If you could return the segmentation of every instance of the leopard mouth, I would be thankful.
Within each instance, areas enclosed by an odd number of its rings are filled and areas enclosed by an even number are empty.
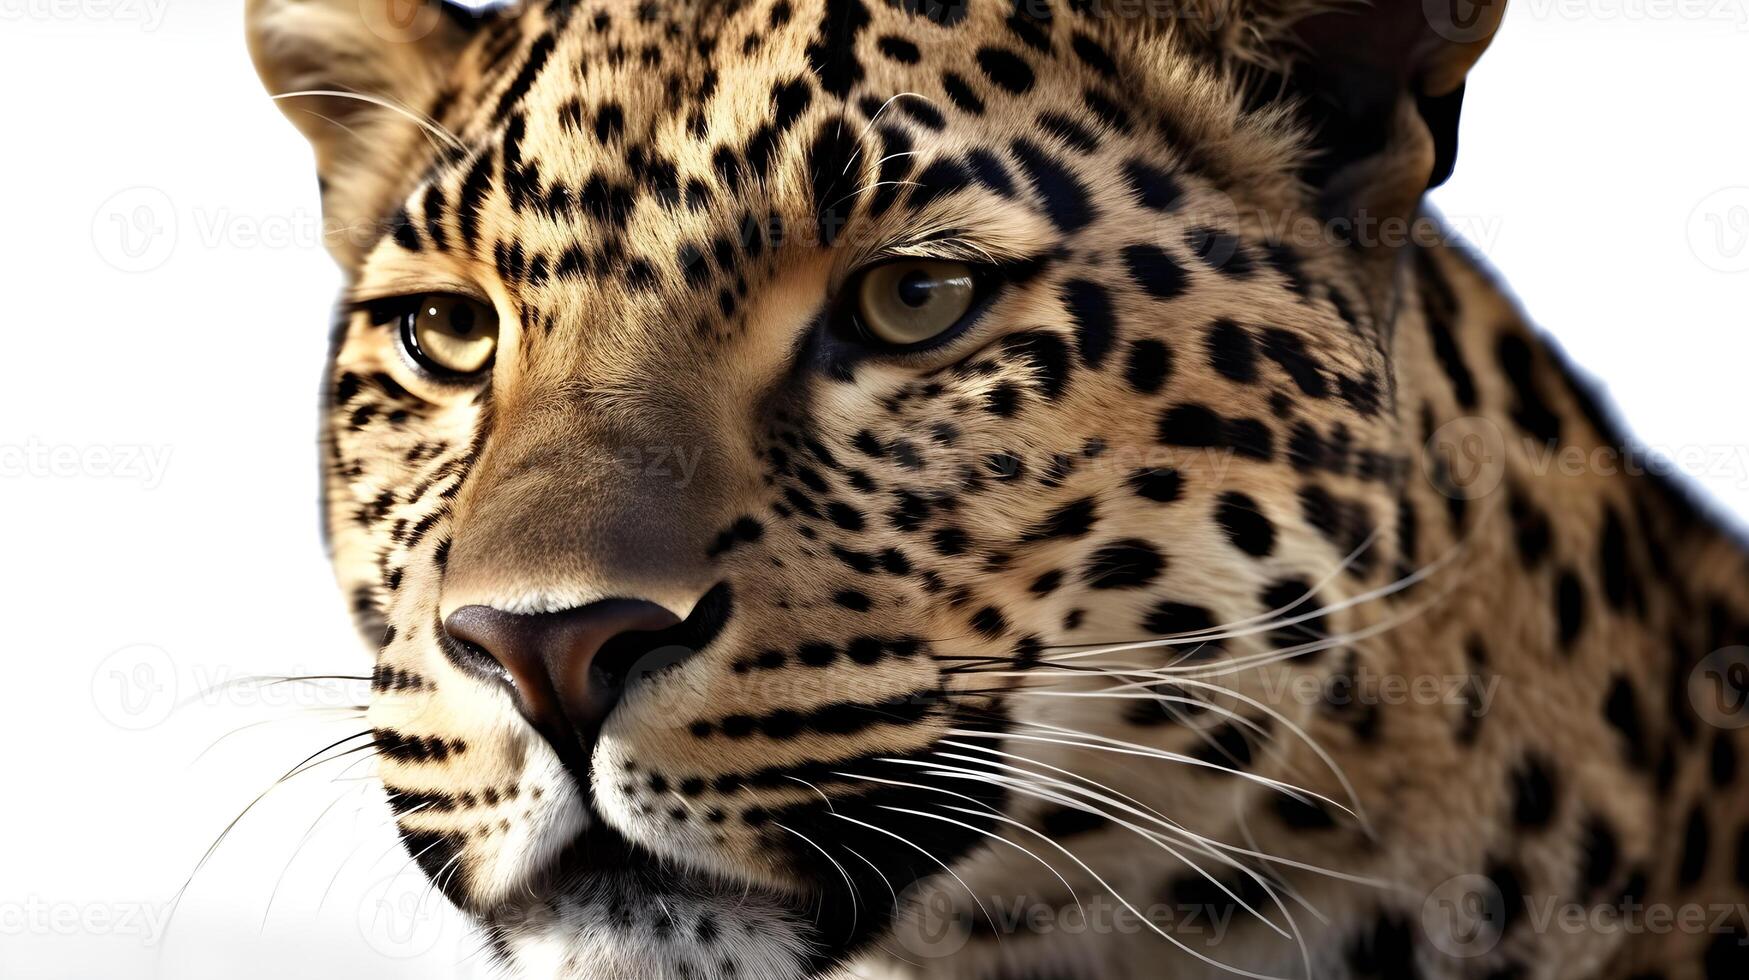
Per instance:
[[[551,973],[555,977],[769,977],[776,980],[819,976],[875,946],[901,914],[908,890],[946,874],[948,866],[986,844],[999,823],[978,816],[1007,810],[1004,792],[944,776],[939,789],[914,764],[931,753],[925,750],[844,764],[874,776],[862,791],[799,804],[753,809],[739,819],[758,825],[763,858],[783,870],[775,879],[734,865],[662,853],[632,839],[586,804],[587,824],[545,865],[487,907],[472,910],[496,949],[528,977],[547,977],[546,967],[527,961],[528,949],[560,949],[587,969]],[[728,947],[760,964],[759,969],[730,969],[701,959]],[[951,791],[956,808],[939,806],[941,787]]]

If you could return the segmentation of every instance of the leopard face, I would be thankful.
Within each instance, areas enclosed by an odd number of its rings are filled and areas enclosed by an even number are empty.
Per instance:
[[[1283,241],[1268,219],[1326,214],[1360,174],[1373,207],[1413,206],[1435,155],[1406,95],[1368,109],[1387,149],[1342,156],[1280,85],[1291,26],[1320,12],[1207,7],[1177,23],[1061,1],[768,0],[725,4],[544,4],[472,15],[422,8],[408,21],[325,0],[254,0],[251,39],[271,88],[308,94],[283,103],[316,143],[336,252],[350,276],[327,385],[324,455],[330,547],[378,660],[369,715],[384,784],[409,851],[448,897],[482,921],[499,953],[537,976],[812,976],[904,940],[917,896],[1033,889],[1045,864],[1113,885],[1206,864],[1242,884],[1267,878],[1193,842],[1227,832],[1235,814],[1281,794],[1322,813],[1348,806],[1334,782],[1309,791],[1299,733],[1317,708],[1265,696],[1286,678],[1322,683],[1383,613],[1362,602],[1416,571],[1398,522],[1418,421],[1398,409],[1388,292],[1402,264],[1341,242]],[[1067,838],[1116,823],[1129,844],[1072,854]]]

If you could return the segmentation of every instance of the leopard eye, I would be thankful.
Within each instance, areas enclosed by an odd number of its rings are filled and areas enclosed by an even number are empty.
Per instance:
[[[916,345],[937,337],[956,325],[973,305],[978,290],[973,268],[964,262],[927,259],[900,259],[871,268],[864,273],[857,291],[857,320],[869,334],[883,343],[900,347]]]
[[[453,380],[464,379],[484,371],[493,363],[499,332],[497,314],[490,305],[459,295],[430,294],[421,297],[403,313],[401,327],[402,342],[416,363],[436,376]]]

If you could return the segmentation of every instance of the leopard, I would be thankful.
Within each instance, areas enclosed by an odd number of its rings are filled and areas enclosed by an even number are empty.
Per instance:
[[[1504,16],[1503,0],[560,0],[466,7],[420,0],[248,0],[246,41],[268,92],[313,148],[326,244],[343,273],[320,406],[325,545],[372,662],[365,748],[406,851],[508,977],[614,980],[1320,978],[1327,980],[1736,980],[1749,975],[1749,784],[1741,763],[1749,566],[1736,528],[1632,440],[1603,397],[1427,200],[1454,169],[1464,88]]]

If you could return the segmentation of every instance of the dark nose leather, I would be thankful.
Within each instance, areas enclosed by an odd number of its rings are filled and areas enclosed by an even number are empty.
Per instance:
[[[456,609],[443,624],[452,639],[500,664],[514,685],[520,711],[576,771],[586,772],[588,756],[602,725],[621,697],[634,671],[645,672],[683,659],[694,651],[685,647],[676,633],[681,620],[664,607],[638,599],[609,599],[558,612],[526,615],[510,613],[477,604]]]

